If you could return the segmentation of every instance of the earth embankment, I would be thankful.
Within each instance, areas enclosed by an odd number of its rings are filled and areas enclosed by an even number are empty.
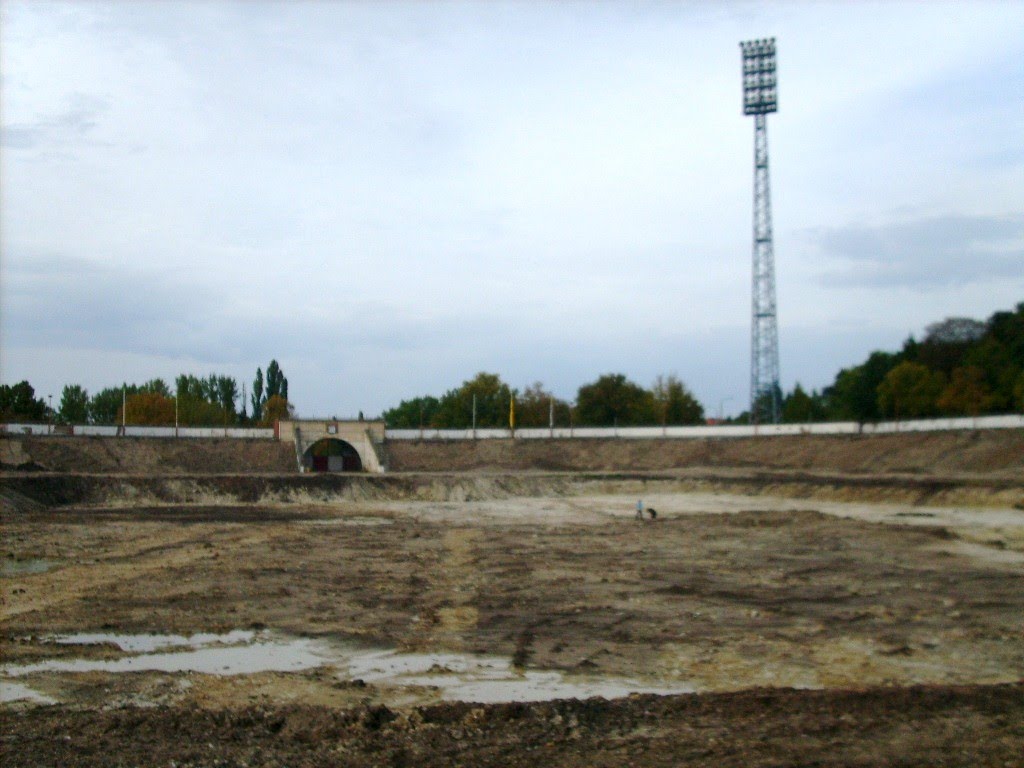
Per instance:
[[[941,477],[969,475],[1012,480],[1024,478],[1024,430],[983,430],[875,435],[807,435],[774,437],[695,439],[578,439],[526,440],[388,441],[387,448],[388,469],[393,472],[545,471],[564,472],[620,471],[645,472],[701,468],[851,474],[898,474]],[[0,466],[5,470],[37,470],[53,472],[146,475],[276,474],[297,472],[293,445],[277,441],[218,438],[160,439],[44,436],[0,437]]]
[[[608,493],[644,496],[670,493],[721,493],[827,501],[946,506],[965,505],[1024,509],[1024,480],[968,477],[936,478],[899,475],[851,476],[786,472],[751,472],[700,470],[669,472],[617,472],[555,473],[551,472],[405,473],[389,475],[307,474],[141,476],[36,472],[7,473],[3,476],[0,499],[6,512],[32,511],[37,508],[97,507],[118,508],[156,508],[171,505],[225,506],[254,505],[258,508],[285,505],[316,505],[366,501],[422,501],[465,502],[519,498],[564,497]]]
[[[382,474],[299,474],[287,443],[137,441],[134,465],[123,441],[0,440],[6,467],[0,479],[0,763],[6,765],[561,765],[565,766],[1018,765],[1023,752],[1024,468],[1021,430],[1001,433],[726,441],[612,441],[391,444],[400,471]],[[278,451],[285,469],[259,472],[263,450]],[[634,516],[638,498],[649,518]],[[314,659],[296,665],[292,651]]]
[[[202,438],[172,438],[32,436],[16,437],[0,437],[0,467],[6,470],[36,470],[66,473],[109,473],[142,475],[287,473],[297,471],[293,444],[263,439]]]
[[[402,441],[388,442],[389,470],[403,471],[546,470],[553,471],[655,471],[693,467],[807,471],[863,474],[894,473],[942,476],[968,474],[1021,479],[1024,475],[1024,429],[872,435],[809,435],[747,438],[633,440],[629,439]]]

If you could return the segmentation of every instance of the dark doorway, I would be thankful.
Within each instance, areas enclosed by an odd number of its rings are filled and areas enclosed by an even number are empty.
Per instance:
[[[314,472],[363,472],[362,462],[357,451],[352,445],[345,441],[333,438],[324,438],[315,443],[307,449],[304,455],[304,465]]]

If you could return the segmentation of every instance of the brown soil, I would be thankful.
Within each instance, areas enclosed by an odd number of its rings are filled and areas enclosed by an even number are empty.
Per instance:
[[[975,768],[1020,766],[1024,731],[1024,686],[943,687],[849,691],[760,690],[718,695],[662,697],[496,705],[445,704],[402,711],[367,704],[348,709],[300,705],[257,706],[231,710],[186,710],[166,707],[95,712],[54,708],[9,714],[0,755],[5,766],[108,766],[112,765],[197,766],[493,766],[500,768],[523,766],[707,766],[717,768],[760,768],[787,766],[921,767],[960,766]]]
[[[822,764],[875,765],[1011,765],[1024,751],[1024,690],[1009,684],[1024,677],[1024,512],[980,510],[955,530],[942,525],[942,509],[899,507],[884,524],[856,518],[875,508],[849,505],[825,514],[776,499],[747,497],[728,515],[712,508],[722,498],[667,491],[647,498],[662,511],[656,522],[632,520],[634,480],[604,479],[602,495],[586,483],[551,494],[454,500],[466,478],[430,476],[435,500],[379,497],[312,504],[64,506],[3,513],[3,559],[55,562],[52,571],[3,578],[2,648],[5,665],[59,657],[113,658],[125,655],[109,644],[56,647],[47,637],[61,632],[196,633],[262,626],[283,633],[406,650],[469,652],[514,658],[524,669],[687,685],[701,695],[487,706],[438,703],[435,689],[401,690],[351,679],[330,666],[299,673],[262,673],[229,677],[191,673],[38,672],[16,679],[59,701],[58,706],[4,705],[3,764],[354,765],[527,764],[743,765]]]

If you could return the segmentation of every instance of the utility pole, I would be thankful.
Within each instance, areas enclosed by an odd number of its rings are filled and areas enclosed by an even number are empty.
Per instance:
[[[767,115],[777,111],[777,87],[775,38],[741,42],[743,77],[743,112],[755,116],[754,139],[753,243],[752,316],[750,416],[751,423],[779,423],[780,416],[779,364],[772,221],[767,133]]]

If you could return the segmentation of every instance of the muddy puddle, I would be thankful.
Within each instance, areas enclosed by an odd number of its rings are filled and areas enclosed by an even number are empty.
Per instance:
[[[321,518],[305,521],[305,524],[317,526],[385,526],[394,524],[394,520],[390,518],[365,516],[349,516],[345,517]]]
[[[23,560],[9,559],[0,560],[0,577],[6,578],[10,578],[44,573],[54,568],[58,565],[57,561],[42,559],[27,559]]]
[[[515,667],[510,658],[458,653],[406,653],[394,649],[364,648],[326,639],[291,637],[273,632],[237,631],[224,634],[200,634],[189,636],[88,633],[54,636],[47,641],[59,645],[80,645],[84,648],[114,645],[128,655],[114,659],[74,658],[47,659],[36,663],[0,666],[0,688],[5,702],[20,700],[49,703],[54,700],[13,679],[40,675],[146,672],[211,674],[221,676],[248,675],[266,672],[299,672],[316,668],[330,668],[340,681],[365,683],[397,692],[430,689],[441,700],[486,703],[513,702],[534,702],[568,698],[619,698],[634,693],[676,694],[695,691],[693,686],[677,684],[670,687],[637,680],[591,675],[571,675],[555,670],[524,670]]]
[[[53,699],[25,685],[8,680],[0,680],[0,704],[18,701],[27,701],[40,704],[52,704],[57,702]]]

